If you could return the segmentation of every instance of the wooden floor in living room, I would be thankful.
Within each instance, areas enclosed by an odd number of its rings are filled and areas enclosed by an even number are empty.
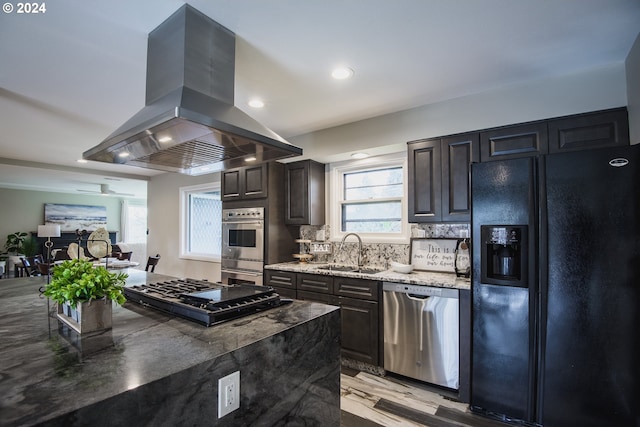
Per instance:
[[[422,427],[503,427],[507,424],[481,417],[470,412],[467,404],[456,401],[453,397],[448,397],[446,391],[440,391],[417,382],[392,376],[382,377],[342,366],[341,374],[341,427],[417,426]]]

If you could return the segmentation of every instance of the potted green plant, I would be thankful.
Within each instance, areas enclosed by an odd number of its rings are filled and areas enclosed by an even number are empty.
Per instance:
[[[24,239],[26,238],[28,234],[24,232],[16,232],[8,235],[5,244],[5,248],[6,252],[0,255],[0,260],[6,261],[5,270],[10,271],[13,269],[13,266],[20,263],[20,257],[18,256],[21,252]]]
[[[16,233],[9,234],[6,241],[5,246],[7,253],[13,255],[17,255],[21,251],[23,243],[28,234],[24,232],[14,232]]]
[[[38,252],[39,246],[36,238],[32,234],[31,236],[25,237],[22,243],[21,247],[21,251],[26,257],[30,257],[35,256]]]
[[[58,303],[58,318],[80,333],[106,329],[110,329],[112,324],[112,301],[122,305],[126,300],[123,289],[128,275],[121,272],[117,273],[108,271],[104,266],[94,266],[91,261],[84,259],[71,259],[64,262],[54,267],[51,281],[45,288],[44,295],[50,298]]]

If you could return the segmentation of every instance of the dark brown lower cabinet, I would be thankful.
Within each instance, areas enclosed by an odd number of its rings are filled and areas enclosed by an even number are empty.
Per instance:
[[[380,366],[379,311],[378,302],[342,297],[338,297],[338,303],[341,308],[342,335],[341,342],[342,354],[351,359],[362,361],[375,366]]]
[[[264,279],[264,284],[275,288],[282,297],[286,297],[335,305],[341,307],[341,354],[350,359],[364,362],[376,366],[382,366],[382,358],[381,315],[379,305],[381,294],[381,285],[379,281],[313,274],[265,270]],[[287,296],[294,292],[295,296]]]
[[[296,283],[296,274],[289,272],[283,272],[271,270],[265,270],[264,277],[264,284],[273,287],[279,293],[281,297],[288,298],[297,298]]]

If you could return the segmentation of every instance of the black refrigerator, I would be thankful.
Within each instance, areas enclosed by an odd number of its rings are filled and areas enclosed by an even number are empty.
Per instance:
[[[501,419],[547,426],[640,426],[640,190],[640,145],[636,145],[472,164],[472,221],[473,245],[472,314],[472,365],[471,408],[476,412]]]

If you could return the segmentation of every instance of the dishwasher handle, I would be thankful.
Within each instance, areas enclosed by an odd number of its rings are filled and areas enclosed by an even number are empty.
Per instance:
[[[432,297],[431,295],[422,295],[406,293],[407,298],[418,301],[423,301],[428,299]]]
[[[426,297],[432,296],[457,299],[459,298],[459,290],[455,288],[426,286],[421,285],[387,282],[383,282],[383,293],[390,292],[404,294],[415,298],[426,299]]]

